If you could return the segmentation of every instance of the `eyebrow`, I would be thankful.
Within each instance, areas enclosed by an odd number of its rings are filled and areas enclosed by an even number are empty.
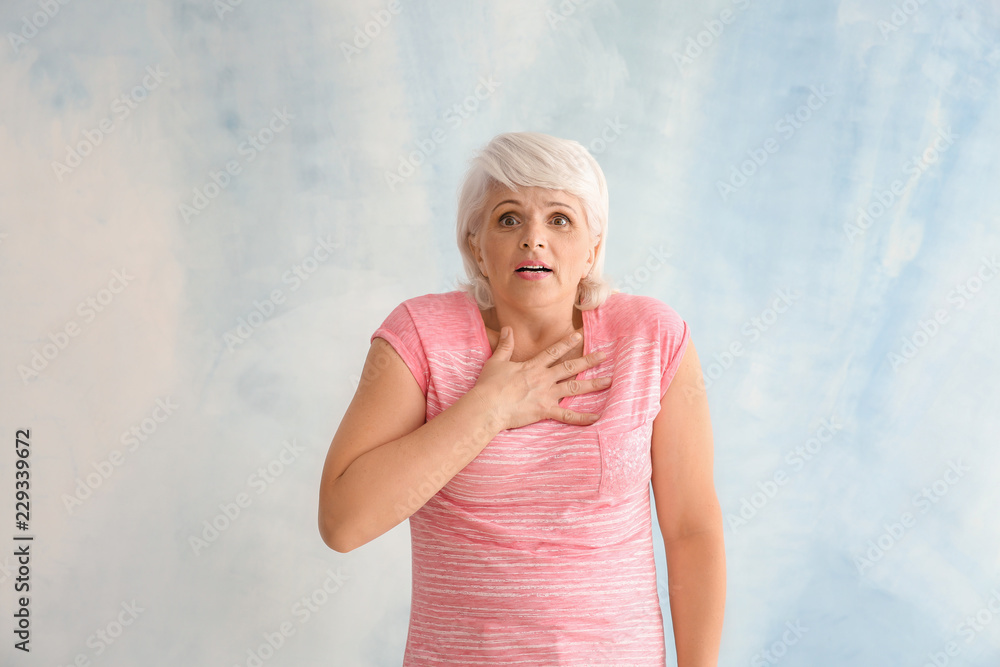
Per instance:
[[[548,207],[564,207],[576,213],[576,209],[568,204],[562,202],[553,201],[544,203]],[[509,204],[521,205],[520,201],[508,199],[500,202],[495,206],[491,213],[504,204]]]

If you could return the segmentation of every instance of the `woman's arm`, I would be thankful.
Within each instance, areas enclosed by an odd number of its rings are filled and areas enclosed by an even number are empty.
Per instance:
[[[375,338],[372,343],[357,391],[333,439],[324,465],[319,496],[319,531],[325,543],[337,552],[348,552],[380,536],[406,519],[421,507],[459,471],[474,458],[503,429],[473,392],[467,393],[429,422],[425,422],[426,400],[411,372],[393,348],[383,338]]]
[[[722,514],[714,487],[713,468],[713,439],[701,368],[693,342],[689,340],[683,358],[667,391],[661,400],[661,409],[654,421],[652,440],[652,481],[657,517],[664,540],[668,574],[669,599],[679,667],[717,667],[725,607],[726,577]]]
[[[594,391],[605,386],[597,379],[560,382],[601,362],[603,352],[551,365],[577,343],[568,336],[526,362],[510,362],[514,339],[511,332],[486,362],[474,387],[429,422],[425,423],[426,399],[405,363],[387,342],[377,336],[372,343],[359,386],[331,443],[323,471],[319,497],[319,531],[325,543],[336,551],[347,552],[376,538],[411,516],[481,452],[500,431],[551,418],[564,422],[584,425],[593,423],[599,415],[582,414],[557,406],[561,397]]]

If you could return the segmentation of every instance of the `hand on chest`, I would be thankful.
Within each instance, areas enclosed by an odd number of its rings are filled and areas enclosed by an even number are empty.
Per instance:
[[[659,408],[658,398],[659,376],[656,359],[642,342],[622,340],[598,346],[609,355],[602,363],[577,375],[579,379],[612,375],[613,381],[609,388],[584,394],[563,397],[559,405],[578,412],[591,412],[601,415],[597,422],[587,426],[572,425],[548,419],[499,433],[474,460],[451,479],[441,492],[456,502],[481,503],[496,507],[504,504],[591,501],[646,491],[651,473],[650,454],[653,421]]]

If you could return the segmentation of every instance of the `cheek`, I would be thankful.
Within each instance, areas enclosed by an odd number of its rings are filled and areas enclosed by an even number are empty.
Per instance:
[[[486,244],[480,247],[480,263],[489,269],[494,269],[503,263],[505,254],[501,246],[494,240],[485,240]]]
[[[586,267],[590,254],[590,246],[585,236],[584,238],[575,240],[573,246],[572,251],[574,258],[574,264],[582,267]]]

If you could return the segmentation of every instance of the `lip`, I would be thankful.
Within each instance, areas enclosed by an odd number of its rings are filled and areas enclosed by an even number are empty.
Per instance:
[[[538,260],[529,260],[521,263],[515,267],[515,271],[523,267],[528,266],[540,266],[547,269],[552,270],[547,264]]]

